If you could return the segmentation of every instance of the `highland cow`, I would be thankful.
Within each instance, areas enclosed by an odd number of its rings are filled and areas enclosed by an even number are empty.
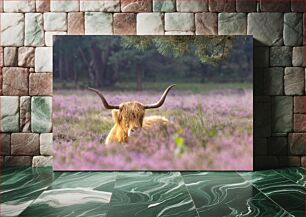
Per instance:
[[[153,104],[145,105],[141,103],[136,101],[128,102],[121,103],[120,105],[113,105],[109,104],[103,95],[99,90],[92,88],[88,88],[97,94],[100,98],[103,104],[106,109],[112,109],[112,116],[115,124],[109,133],[104,144],[108,145],[112,143],[124,143],[128,142],[128,138],[138,131],[143,128],[145,129],[149,129],[155,126],[161,125],[165,125],[169,122],[165,117],[159,116],[153,116],[145,117],[145,110],[149,109],[153,109],[161,107],[164,103],[167,95],[171,88],[175,86],[175,83],[166,89],[163,94],[159,101]]]

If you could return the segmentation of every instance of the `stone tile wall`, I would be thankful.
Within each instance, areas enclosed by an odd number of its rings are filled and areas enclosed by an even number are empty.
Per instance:
[[[304,25],[305,19],[304,0],[142,0],[0,0],[1,21],[0,26],[0,165],[11,166],[42,166],[52,164],[52,36],[57,34],[80,35],[108,35],[112,34],[125,35],[243,35],[254,35],[254,157],[255,169],[276,167],[305,165],[305,64],[305,33]]]

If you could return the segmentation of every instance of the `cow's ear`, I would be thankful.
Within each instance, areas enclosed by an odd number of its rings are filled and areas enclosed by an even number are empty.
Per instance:
[[[112,112],[113,119],[115,123],[119,123],[120,122],[119,118],[120,120],[119,115],[119,110],[115,109],[113,109]]]

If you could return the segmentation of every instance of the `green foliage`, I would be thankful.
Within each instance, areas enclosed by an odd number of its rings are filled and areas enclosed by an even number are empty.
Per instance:
[[[207,37],[191,36],[186,36],[140,36],[129,36],[122,38],[122,43],[123,47],[128,48],[135,48],[140,51],[144,51],[151,47],[155,47],[156,49],[161,55],[171,57],[177,58],[181,57],[185,55],[192,55],[197,57],[203,63],[215,63],[227,57],[231,48],[232,48],[233,38],[228,36],[213,36]]]
[[[121,38],[121,44],[123,48],[136,48],[136,49],[144,52],[147,49],[152,45],[152,38],[149,36],[144,36],[138,37],[140,36],[126,36]]]
[[[184,153],[186,151],[187,147],[185,143],[185,139],[182,135],[184,131],[185,130],[181,127],[180,126],[177,130],[177,131],[173,136],[176,146],[175,153],[176,155],[180,155]]]
[[[177,145],[175,152],[176,155],[180,155],[184,153],[186,149],[185,140],[185,138],[180,136],[176,135],[175,139],[176,147]]]
[[[54,46],[54,70],[55,88],[58,87],[57,83],[62,85],[61,88],[80,87],[80,88],[89,86],[101,88],[108,88],[121,87],[128,83],[141,84],[145,88],[145,84],[157,82],[196,83],[204,83],[208,85],[215,82],[222,83],[239,83],[252,81],[252,38],[244,36],[239,37],[217,36],[88,36],[84,37],[78,36],[57,36]]]

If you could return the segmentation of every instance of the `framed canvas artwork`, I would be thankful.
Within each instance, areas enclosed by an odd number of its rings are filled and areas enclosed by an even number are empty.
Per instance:
[[[134,170],[161,170],[253,170],[253,36],[55,36],[53,52],[54,82],[53,112],[54,134],[54,170],[64,171],[93,170]]]

